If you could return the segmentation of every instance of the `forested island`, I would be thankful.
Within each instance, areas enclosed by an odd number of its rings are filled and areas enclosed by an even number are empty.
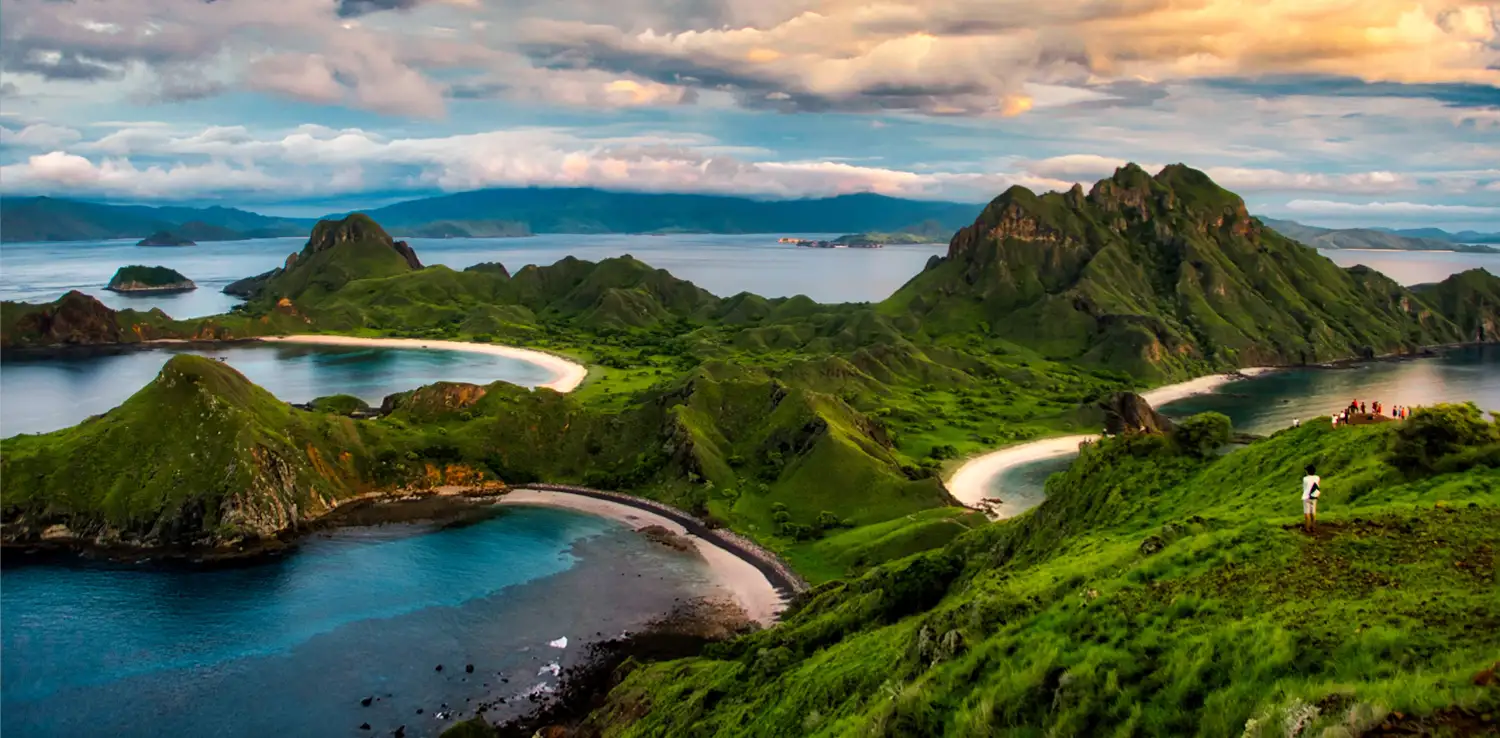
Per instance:
[[[321,223],[282,268],[241,281],[246,303],[226,315],[178,322],[158,312],[114,311],[76,292],[48,305],[3,304],[0,348],[136,343],[157,338],[219,340],[316,332],[525,345],[588,364],[589,379],[574,392],[444,382],[389,397],[378,411],[339,397],[292,408],[215,360],[179,355],[124,405],[69,429],[0,441],[6,543],[221,550],[296,534],[339,501],[374,492],[550,481],[629,493],[663,503],[771,549],[811,583],[774,626],[666,662],[645,658],[595,677],[582,700],[560,700],[511,733],[603,736],[872,734],[890,736],[1006,733],[1270,736],[1291,723],[1299,736],[1480,729],[1493,724],[1500,607],[1493,593],[1500,513],[1500,427],[1471,404],[1422,408],[1411,419],[1342,429],[1312,422],[1220,455],[1234,434],[1225,417],[1210,413],[1089,444],[1034,511],[996,524],[953,499],[942,480],[946,461],[999,446],[1102,426],[1133,390],[1222,371],[1418,353],[1437,346],[1493,339],[1500,320],[1500,278],[1479,269],[1411,290],[1368,268],[1345,269],[1269,228],[1201,172],[1176,164],[1152,175],[1131,164],[1091,187],[1039,195],[1017,186],[997,197],[906,285],[880,304],[821,305],[804,297],[716,296],[628,256],[593,263],[569,257],[548,266],[423,266],[414,250],[364,214]],[[1315,461],[1339,507],[1314,534],[1304,533],[1289,491]],[[480,715],[452,735],[498,735]]]
[[[196,284],[180,273],[167,267],[157,266],[132,265],[119,268],[105,288],[113,292],[140,294],[159,294],[196,290]]]

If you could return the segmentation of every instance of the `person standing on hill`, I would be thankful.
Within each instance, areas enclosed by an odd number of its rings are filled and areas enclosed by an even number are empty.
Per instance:
[[[1315,466],[1311,464],[1305,467],[1306,474],[1302,479],[1302,496],[1304,515],[1304,526],[1306,531],[1310,533],[1314,532],[1316,523],[1316,510],[1317,502],[1321,492],[1320,487],[1321,479],[1316,473]]]

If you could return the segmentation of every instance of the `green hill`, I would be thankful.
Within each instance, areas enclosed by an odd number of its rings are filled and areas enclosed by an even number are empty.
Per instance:
[[[1082,189],[1038,195],[1016,186],[993,201],[974,223],[955,235],[948,252],[886,302],[887,312],[909,310],[924,319],[928,333],[979,328],[1048,355],[1150,376],[1181,376],[1224,367],[1304,363],[1400,351],[1458,339],[1460,330],[1447,318],[1430,311],[1397,283],[1369,270],[1354,274],[1269,229],[1248,214],[1241,199],[1213,183],[1205,174],[1180,165],[1166,167],[1154,177],[1130,164],[1084,193]]]
[[[217,545],[242,539],[274,537],[322,511],[339,498],[371,489],[376,472],[373,448],[379,434],[345,419],[294,410],[222,363],[200,356],[178,355],[169,360],[156,379],[117,408],[74,427],[45,435],[13,437],[2,442],[5,483],[5,517],[10,536],[35,536],[53,525],[65,525],[75,537],[147,545]]]
[[[335,292],[353,280],[384,277],[420,270],[422,265],[405,241],[395,241],[376,223],[365,215],[355,214],[340,220],[326,220],[318,222],[303,250],[288,257],[283,267],[250,279],[247,285],[233,284],[224,291],[243,289],[245,293],[273,302],[283,299],[315,301]]]
[[[629,667],[607,701],[570,734],[597,736],[778,736],[1169,735],[1239,736],[1476,735],[1492,729],[1500,695],[1492,676],[1500,646],[1500,598],[1495,598],[1495,551],[1500,534],[1500,432],[1472,406],[1441,406],[1419,412],[1413,421],[1338,430],[1312,423],[1221,457],[1199,455],[1177,437],[1138,434],[1102,441],[1048,483],[1048,500],[1028,515],[967,533],[941,550],[907,558],[814,590],[779,626],[713,648],[701,657]],[[1306,463],[1316,463],[1325,482],[1323,523],[1315,537],[1302,533],[1297,482]],[[1405,453],[1445,438],[1425,466]]]
[[[1476,268],[1452,276],[1439,283],[1415,286],[1412,290],[1423,300],[1458,325],[1461,340],[1483,342],[1500,340],[1500,280],[1486,270]]]

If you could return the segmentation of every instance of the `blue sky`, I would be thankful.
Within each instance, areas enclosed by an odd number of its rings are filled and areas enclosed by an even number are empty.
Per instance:
[[[983,202],[1015,183],[1043,191],[1092,182],[1127,160],[1149,167],[1184,161],[1244,196],[1255,213],[1323,225],[1436,226],[1500,231],[1500,15],[1493,3],[1462,0],[1135,0],[1128,2],[983,0],[250,0],[7,0],[0,14],[0,188],[7,194],[52,194],[122,202],[220,203],[271,212],[311,214],[487,186],[574,186],[795,197],[866,191],[920,198]]]

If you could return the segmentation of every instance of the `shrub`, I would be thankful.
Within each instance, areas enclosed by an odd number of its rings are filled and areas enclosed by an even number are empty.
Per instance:
[[[1472,465],[1483,461],[1483,447],[1500,442],[1497,426],[1486,421],[1480,409],[1473,402],[1461,404],[1444,404],[1417,409],[1396,433],[1391,450],[1391,464],[1406,471],[1455,471],[1459,467]],[[1458,463],[1467,460],[1473,463]]]
[[[1227,416],[1214,412],[1207,412],[1190,417],[1178,424],[1172,433],[1172,438],[1183,453],[1206,459],[1229,442],[1231,434],[1231,421]]]

